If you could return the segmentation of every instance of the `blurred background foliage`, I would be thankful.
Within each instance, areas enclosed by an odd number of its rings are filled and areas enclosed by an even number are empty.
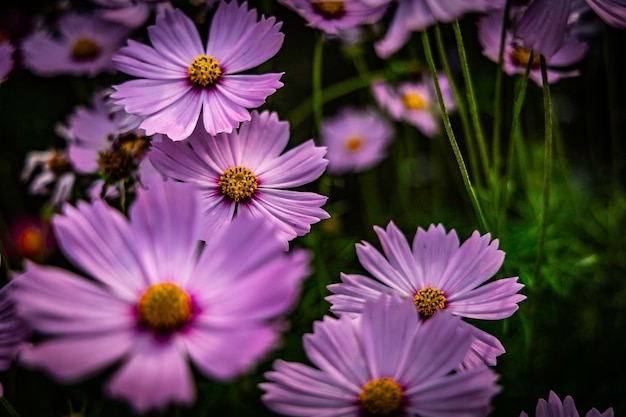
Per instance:
[[[324,177],[305,188],[329,196],[326,208],[333,217],[313,226],[310,234],[294,240],[292,245],[312,250],[314,273],[304,284],[300,301],[290,316],[290,328],[284,332],[283,345],[251,372],[230,383],[217,383],[196,372],[197,403],[191,408],[171,407],[162,414],[174,416],[273,416],[263,405],[257,385],[276,358],[307,362],[300,337],[328,312],[326,284],[339,281],[339,272],[364,273],[356,258],[354,244],[364,239],[379,246],[372,227],[394,221],[411,240],[416,229],[437,222],[457,231],[462,241],[475,229],[491,233],[506,253],[505,264],[494,279],[517,275],[526,286],[522,291],[527,297],[516,314],[504,321],[473,323],[499,337],[506,349],[496,367],[503,390],[494,400],[492,416],[517,416],[523,409],[533,415],[537,398],[546,398],[550,389],[561,396],[572,395],[582,415],[592,407],[614,407],[617,416],[626,413],[626,354],[626,196],[624,189],[626,98],[625,65],[618,60],[626,44],[626,32],[600,26],[602,30],[590,38],[590,52],[581,65],[581,76],[562,80],[551,86],[554,109],[555,142],[545,253],[537,262],[541,223],[544,159],[544,128],[542,90],[529,81],[519,127],[521,134],[509,161],[507,157],[515,92],[521,77],[504,76],[502,106],[503,121],[501,155],[506,164],[492,176],[501,194],[477,176],[472,177],[490,229],[482,230],[466,192],[445,134],[430,140],[413,127],[396,121],[396,133],[387,158],[377,166],[362,173]],[[290,147],[319,134],[311,105],[314,46],[323,41],[322,79],[325,115],[333,115],[342,107],[375,105],[368,87],[371,73],[382,74],[390,81],[417,79],[426,68],[419,34],[414,34],[409,44],[386,62],[375,56],[371,42],[383,28],[367,29],[362,44],[348,47],[310,28],[296,14],[272,0],[248,2],[282,22],[286,42],[275,58],[258,68],[258,72],[284,71],[284,87],[269,98],[265,106],[292,124]],[[76,105],[89,103],[93,92],[127,79],[123,74],[80,77],[39,78],[20,66],[19,59],[14,70],[0,88],[0,229],[12,269],[19,270],[25,256],[49,264],[71,268],[58,251],[23,253],[17,248],[12,226],[26,218],[44,223],[52,213],[45,196],[30,196],[20,174],[27,152],[65,146],[54,130],[57,123],[64,122]],[[45,374],[14,366],[0,376],[7,397],[22,416],[88,416],[132,416],[130,407],[102,396],[102,387],[113,368],[77,385],[59,385]],[[461,23],[482,122],[488,140],[492,135],[496,65],[483,56],[476,35],[475,16],[467,16]],[[53,19],[57,10],[54,2],[42,0],[4,0],[0,6],[0,28],[14,41],[29,33],[35,18]],[[448,24],[440,27],[457,83],[463,87],[452,29]],[[479,169],[471,163],[458,114],[452,113],[452,124],[471,174]],[[201,6],[177,0],[174,5],[197,17]],[[198,22],[201,34],[205,35],[208,18]],[[70,1],[74,7],[89,8],[89,2]],[[508,169],[512,178],[509,186],[501,188]],[[145,28],[139,28],[134,37],[145,37]]]

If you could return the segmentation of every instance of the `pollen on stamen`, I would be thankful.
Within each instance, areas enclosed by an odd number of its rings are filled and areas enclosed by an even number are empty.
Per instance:
[[[512,61],[517,65],[521,67],[527,67],[530,60],[531,53],[532,51],[525,49],[519,45],[515,45],[513,49],[510,54]],[[531,64],[531,68],[536,68],[540,66],[540,54],[533,54],[533,56]]]
[[[135,165],[133,156],[123,149],[114,149],[112,150],[99,152],[99,156],[97,162],[100,169],[100,173],[105,177],[108,182],[112,183],[129,177],[131,172]]]
[[[442,290],[429,286],[419,290],[414,297],[414,302],[420,315],[427,319],[432,316],[439,310],[443,310],[445,307],[446,298]]]
[[[139,317],[141,324],[145,327],[158,333],[168,333],[182,328],[189,320],[192,314],[192,306],[190,297],[186,292],[175,284],[167,282],[150,286],[142,296],[139,301],[138,306]]]
[[[247,199],[253,196],[258,186],[258,178],[249,168],[241,166],[236,166],[226,170],[217,183],[221,188],[221,193],[237,202]]]
[[[320,15],[329,20],[338,19],[345,15],[345,6],[344,1],[325,1],[322,0],[318,1],[313,1],[311,4],[313,10],[316,14]]]
[[[402,387],[392,378],[384,377],[386,378],[375,379],[371,380],[366,384],[363,387],[359,397],[361,408],[366,416],[379,417],[388,416],[399,410],[402,407],[403,393]]]
[[[426,102],[420,94],[416,93],[407,93],[402,96],[402,102],[406,109],[413,110],[423,110],[427,108]]]
[[[200,87],[208,87],[216,83],[220,77],[222,73],[218,60],[212,56],[206,55],[200,55],[196,57],[188,68],[188,75],[191,82]]]
[[[346,142],[346,147],[349,151],[353,152],[358,150],[362,148],[363,144],[363,140],[358,137],[350,137]]]
[[[100,46],[92,39],[88,38],[79,38],[74,44],[71,51],[71,56],[74,61],[83,62],[90,61],[94,60],[100,56],[101,50]]]

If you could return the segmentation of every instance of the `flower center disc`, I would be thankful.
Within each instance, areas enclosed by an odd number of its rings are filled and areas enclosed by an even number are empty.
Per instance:
[[[402,96],[402,101],[405,107],[410,110],[422,110],[426,109],[426,103],[420,94],[416,93],[407,93]]]
[[[258,185],[258,177],[248,168],[240,166],[236,166],[226,170],[219,180],[218,184],[221,188],[222,193],[236,202],[249,198],[253,195]]]
[[[399,410],[402,404],[403,392],[401,386],[391,378],[372,379],[363,387],[359,397],[361,403],[361,407],[367,416],[387,416]]]
[[[55,174],[56,177],[59,177],[64,174],[71,171],[72,169],[71,165],[68,159],[62,154],[58,152],[54,152],[50,158],[47,162],[47,165],[51,172]]]
[[[30,227],[26,229],[19,235],[18,244],[20,251],[28,257],[36,257],[44,252],[45,247],[45,243],[44,238],[41,231],[36,228]]]
[[[188,68],[188,75],[191,82],[202,87],[207,87],[214,84],[218,80],[222,73],[218,60],[211,56],[205,55],[201,55],[196,57]]]
[[[517,65],[521,67],[527,67],[530,59],[531,51],[525,49],[517,44],[511,52],[511,58],[513,62]],[[536,54],[533,57],[531,65],[532,68],[537,68],[540,64],[540,55]]]
[[[329,20],[338,19],[344,16],[345,12],[344,1],[313,1],[311,5],[313,10],[316,14],[320,15]]]
[[[445,308],[446,298],[442,290],[429,286],[421,289],[417,292],[414,298],[414,302],[420,315],[426,318],[428,318],[435,314],[437,310],[441,310]]]
[[[93,40],[89,38],[79,38],[74,44],[71,51],[71,56],[73,60],[81,62],[91,61],[95,59],[100,55],[101,49],[99,45]]]
[[[133,156],[123,149],[116,149],[108,151],[100,151],[98,160],[97,161],[101,172],[106,179],[111,182],[115,182],[128,177],[134,164]]]
[[[361,139],[357,137],[352,137],[347,140],[346,145],[346,146],[348,150],[353,152],[359,150],[362,146],[363,144]]]
[[[161,283],[150,286],[142,296],[138,305],[140,321],[146,327],[159,333],[167,333],[179,329],[188,322],[192,312],[190,297],[186,292],[176,285],[171,283]]]

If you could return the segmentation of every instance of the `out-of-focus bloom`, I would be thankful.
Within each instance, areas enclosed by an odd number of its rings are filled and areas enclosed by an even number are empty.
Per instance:
[[[0,84],[4,81],[11,70],[12,70],[14,61],[13,60],[14,47],[8,42],[0,42]]]
[[[365,303],[360,321],[344,317],[337,319],[326,316],[323,321],[314,323],[313,333],[304,336],[304,347],[309,359],[316,367],[279,360],[274,363],[274,370],[265,374],[268,381],[259,385],[266,393],[261,397],[269,408],[279,413],[291,416],[337,416],[348,417],[371,416],[402,416],[417,415],[428,417],[467,416],[487,416],[491,398],[500,390],[496,383],[497,375],[484,366],[460,372],[451,373],[468,352],[472,339],[471,332],[459,327],[460,319],[447,314],[440,314],[425,322],[417,322],[415,309],[396,296],[381,295],[376,300]]]
[[[548,402],[543,399],[539,399],[536,409],[535,417],[579,417],[579,414],[575,406],[573,398],[571,396],[567,396],[563,402],[559,398],[556,393],[550,390]],[[587,412],[586,417],[614,417],[614,409],[610,408],[601,413],[595,408],[593,408]],[[519,417],[529,417],[526,413],[522,412]]]
[[[25,258],[39,262],[45,262],[49,256],[53,253],[56,247],[56,243],[48,220],[40,216],[30,215],[23,215],[11,221],[6,231],[3,231],[3,242],[6,242],[6,246],[7,256],[11,259],[20,262]]]
[[[22,320],[18,318],[14,302],[11,296],[13,281],[10,281],[0,289],[0,372],[8,370],[19,351],[23,346],[25,340],[29,337],[30,333],[29,329]],[[0,397],[3,397],[3,388],[0,382]]]
[[[308,22],[308,26],[322,30],[328,34],[333,35],[337,35],[346,30],[355,28],[361,25],[376,23],[384,15],[388,5],[372,6],[363,3],[358,0],[346,0],[342,1],[324,0],[279,0],[279,2],[295,11]]]
[[[604,22],[614,27],[622,29],[626,28],[626,0],[587,0],[588,5],[593,9]]]
[[[417,127],[424,135],[432,138],[440,133],[441,115],[432,78],[426,76],[419,82],[402,82],[396,88],[381,80],[375,80],[372,84],[372,92],[379,106],[386,111],[396,120],[409,123]],[[456,108],[456,102],[447,78],[440,74],[438,79],[446,107],[449,112]]]
[[[534,54],[543,55],[546,59],[550,59],[557,51],[561,49],[566,38],[568,18],[570,13],[571,0],[534,0],[526,9],[515,26],[514,35],[520,40],[520,45],[524,50],[528,51],[532,50]]]
[[[136,28],[144,24],[150,15],[152,2],[131,0],[91,0],[102,8],[95,9],[94,13],[103,19],[120,24],[124,25],[130,28]]]
[[[551,57],[546,57],[547,74],[548,82],[553,83],[563,78],[577,76],[580,72],[572,67],[580,62],[586,54],[588,49],[587,43],[580,40],[568,33],[561,47]],[[493,61],[498,62],[503,16],[503,9],[481,17],[478,22],[478,36],[483,49],[483,54]],[[505,42],[503,58],[503,71],[509,75],[518,74],[524,74],[530,59],[530,51],[524,48],[522,42],[513,35],[509,29],[505,34]],[[542,80],[539,55],[534,55],[529,76],[536,83],[541,86]],[[511,15],[514,21],[523,12],[524,8],[518,7],[511,7]]]
[[[196,183],[201,189],[204,215],[203,238],[209,238],[218,229],[231,222],[235,214],[248,213],[253,217],[265,219],[285,241],[308,233],[312,224],[330,216],[320,207],[325,204],[327,197],[311,192],[295,191],[288,188],[303,186],[317,179],[323,173],[328,162],[324,157],[327,148],[315,146],[313,140],[306,141],[281,155],[289,140],[289,123],[279,120],[276,113],[253,111],[251,122],[243,122],[238,132],[212,136],[198,128],[186,142],[174,142],[166,138],[160,143],[154,143],[150,158],[156,168],[166,175],[181,181]]]
[[[92,77],[104,72],[116,72],[112,58],[122,45],[130,31],[122,26],[105,21],[93,16],[68,13],[60,18],[57,23],[58,31],[58,36],[54,36],[46,30],[37,30],[24,40],[21,47],[24,65],[34,73],[41,76],[55,76],[64,74],[75,75],[86,75]]]
[[[392,138],[393,130],[387,121],[377,112],[370,110],[358,110],[351,108],[346,108],[334,117],[325,118],[321,126],[321,136],[322,142],[328,149],[327,157],[329,161],[328,166],[328,173],[340,174],[351,171],[356,172],[362,171],[375,165],[386,156],[387,148]]]
[[[71,194],[75,179],[75,174],[65,151],[57,150],[50,150],[48,151],[32,151],[27,154],[25,164],[21,174],[21,179],[26,182],[35,174],[30,183],[28,189],[30,193],[44,195],[51,194],[50,204],[56,207],[68,200]],[[49,185],[55,183],[51,193]]]
[[[455,230],[447,233],[442,225],[431,225],[427,231],[418,228],[411,247],[400,230],[391,221],[386,230],[377,226],[373,228],[380,239],[384,256],[368,242],[357,244],[356,249],[359,262],[375,279],[357,274],[341,274],[341,283],[329,285],[329,289],[333,294],[326,298],[332,305],[330,309],[333,313],[355,315],[361,312],[365,303],[377,297],[382,293],[399,293],[407,305],[417,309],[420,320],[428,320],[440,310],[445,310],[455,315],[474,319],[497,320],[511,316],[518,308],[517,304],[527,297],[518,293],[523,286],[516,277],[500,279],[481,286],[496,273],[504,260],[504,252],[498,249],[498,240],[490,241],[490,234],[481,236],[477,231],[460,246]],[[505,352],[502,345],[494,336],[475,328],[475,339],[471,355],[464,359],[464,366],[471,367],[481,362],[495,366],[495,357]]]
[[[486,12],[491,10],[504,8],[505,0],[468,0],[448,2],[443,7],[440,0],[397,0],[398,4],[392,21],[384,38],[375,44],[375,50],[379,57],[387,58],[405,45],[412,32],[424,30],[438,22],[451,22],[468,13],[475,12]],[[372,6],[388,5],[395,0],[359,0],[363,3]]]
[[[96,174],[103,179],[95,181],[89,194],[93,196],[99,196],[96,190],[104,191],[104,195],[113,196],[117,195],[115,187],[122,186],[131,179],[145,181],[138,173],[150,171],[141,166],[152,165],[146,156],[149,152],[151,138],[146,137],[143,129],[138,129],[141,119],[125,112],[121,107],[114,105],[108,100],[107,92],[103,91],[95,95],[92,101],[92,107],[78,106],[69,118],[67,125],[58,125],[57,132],[68,141],[68,153],[70,162],[77,172],[81,174]],[[104,185],[114,187],[103,189]]]
[[[255,75],[235,74],[257,66],[274,56],[281,47],[284,36],[279,30],[283,23],[275,23],[275,18],[262,18],[258,23],[256,9],[249,10],[246,3],[240,6],[234,0],[229,3],[221,2],[212,20],[207,45],[203,48],[200,37],[192,21],[180,10],[166,11],[157,17],[155,25],[147,29],[154,48],[130,40],[114,59],[121,71],[140,78],[113,87],[116,91],[112,96],[127,112],[145,117],[140,127],[146,130],[146,134],[163,133],[175,140],[182,140],[189,137],[198,123],[211,135],[223,132],[231,132],[240,122],[250,120],[249,108],[258,107],[283,84],[279,80],[283,73]]]
[[[307,252],[297,250],[288,253],[263,222],[242,216],[215,233],[199,251],[198,233],[201,220],[198,192],[194,185],[158,180],[139,190],[127,218],[101,200],[64,207],[64,214],[53,217],[53,225],[60,247],[67,258],[93,279],[88,280],[67,270],[27,262],[25,271],[15,278],[14,296],[20,317],[47,338],[22,352],[19,359],[25,365],[46,370],[59,381],[67,383],[79,381],[117,362],[122,362],[105,387],[109,395],[127,400],[140,412],[164,408],[171,402],[191,404],[196,396],[188,358],[202,373],[219,380],[230,380],[249,370],[277,344],[284,314],[291,309],[299,293],[300,283],[309,273]]]

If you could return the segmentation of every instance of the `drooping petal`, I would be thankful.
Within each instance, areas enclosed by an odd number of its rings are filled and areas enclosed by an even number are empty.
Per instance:
[[[453,293],[446,301],[446,308],[464,317],[487,320],[496,320],[503,319],[512,315],[518,308],[518,303],[527,298],[523,295],[518,293],[524,286],[518,282],[518,277],[512,278],[500,279],[489,283],[464,293]]]

